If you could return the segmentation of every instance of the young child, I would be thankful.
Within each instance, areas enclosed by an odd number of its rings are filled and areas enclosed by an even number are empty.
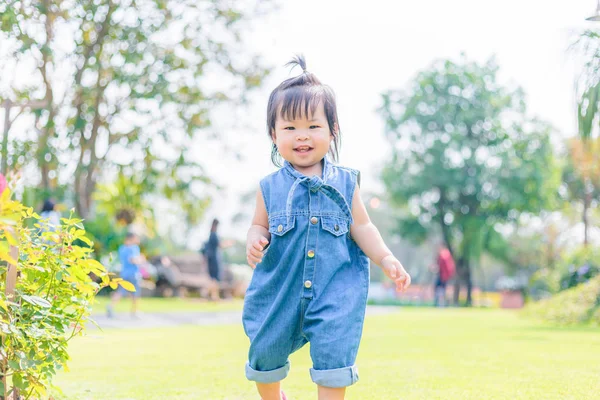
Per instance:
[[[261,180],[257,193],[255,214],[247,236],[247,261],[255,270],[245,298],[243,314],[244,329],[250,339],[249,360],[246,366],[246,378],[255,382],[262,400],[287,399],[280,388],[280,381],[286,377],[290,368],[288,356],[309,342],[313,367],[310,371],[311,378],[317,384],[319,400],[336,400],[344,398],[345,388],[359,380],[355,361],[362,332],[369,284],[369,259],[381,267],[387,276],[395,282],[397,291],[403,291],[411,284],[410,276],[384,243],[378,230],[371,222],[359,193],[360,174],[355,170],[335,165],[340,144],[340,133],[334,92],[307,70],[304,58],[299,56],[287,65],[299,65],[304,72],[299,76],[285,80],[270,95],[267,112],[268,134],[272,141],[272,161],[281,169]]]
[[[119,285],[118,289],[111,294],[111,302],[107,307],[107,315],[111,318],[115,316],[115,308],[123,295],[129,295],[132,299],[132,304],[131,313],[132,317],[137,317],[138,301],[141,296],[141,273],[139,267],[145,260],[144,256],[140,254],[140,239],[135,233],[127,232],[124,243],[118,249],[119,258],[122,266],[120,278],[131,283],[135,288],[135,292],[129,292]]]

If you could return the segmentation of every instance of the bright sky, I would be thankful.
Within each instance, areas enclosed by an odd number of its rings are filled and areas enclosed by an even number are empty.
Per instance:
[[[264,126],[268,94],[280,81],[298,73],[282,66],[296,53],[303,53],[307,61],[307,68],[336,91],[343,143],[341,157],[341,164],[362,170],[363,176],[363,191],[377,191],[383,189],[377,177],[380,167],[389,156],[382,119],[375,110],[380,106],[380,93],[392,88],[405,88],[418,71],[427,67],[438,58],[457,59],[463,51],[469,59],[483,63],[494,54],[500,67],[500,81],[522,86],[527,94],[530,113],[553,124],[563,137],[576,133],[575,105],[573,89],[575,70],[566,51],[575,31],[587,27],[600,26],[584,20],[595,12],[596,3],[592,0],[559,1],[521,0],[484,1],[480,0],[436,0],[402,1],[373,0],[364,2],[309,0],[281,1],[280,9],[256,24],[249,43],[253,50],[262,54],[276,68],[248,114],[247,132],[229,138],[243,148],[244,161],[232,161],[226,170],[223,155],[207,151],[205,161],[214,175],[216,165],[222,166],[215,179],[226,187],[207,214],[207,223],[188,240],[193,247],[207,235],[209,221],[214,217],[222,218],[221,235],[243,237],[248,226],[232,226],[226,219],[238,208],[237,193],[255,189],[263,176],[275,170],[269,159],[270,149]]]

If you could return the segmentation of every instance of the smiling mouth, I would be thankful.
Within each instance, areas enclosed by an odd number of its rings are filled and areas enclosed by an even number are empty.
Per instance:
[[[308,152],[313,149],[312,147],[308,146],[301,146],[296,148],[293,150],[300,153],[304,153]]]

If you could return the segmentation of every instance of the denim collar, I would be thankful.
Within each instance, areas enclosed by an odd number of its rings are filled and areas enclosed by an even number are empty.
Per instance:
[[[310,180],[316,178],[324,183],[326,183],[330,175],[332,170],[332,166],[330,161],[329,161],[327,155],[323,160],[322,176],[320,177],[317,176],[309,177]],[[298,171],[286,160],[284,160],[284,167],[287,172],[295,179],[302,178],[306,178],[306,176]]]
[[[288,161],[284,161],[284,168],[295,180],[289,191],[286,203],[286,215],[288,219],[287,223],[289,224],[291,215],[292,205],[295,189],[301,184],[305,185],[308,189],[314,193],[320,191],[336,203],[352,224],[353,220],[352,213],[349,205],[340,192],[334,187],[326,183],[332,172],[332,166],[326,156],[323,160],[323,178],[316,176],[308,177],[296,170]]]

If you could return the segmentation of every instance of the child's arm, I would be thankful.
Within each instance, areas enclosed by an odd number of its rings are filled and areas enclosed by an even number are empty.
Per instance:
[[[248,264],[253,268],[262,260],[264,249],[270,240],[270,234],[268,230],[268,216],[261,190],[259,189],[256,196],[256,203],[255,212],[251,226],[248,231],[247,236],[247,247],[246,245],[247,260]]]
[[[385,244],[378,230],[371,221],[360,196],[358,184],[353,195],[352,215],[355,222],[351,225],[350,232],[352,237],[367,256],[376,264],[381,267],[386,275],[391,279],[395,281],[397,290],[400,291],[406,290],[410,285],[411,280],[410,276]]]

